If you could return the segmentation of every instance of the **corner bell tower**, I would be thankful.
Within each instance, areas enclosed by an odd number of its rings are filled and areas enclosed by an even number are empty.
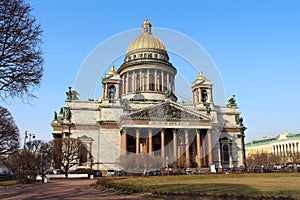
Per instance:
[[[192,84],[192,94],[193,104],[199,104],[205,106],[203,107],[207,107],[207,105],[212,106],[213,106],[212,90],[212,86],[211,82],[204,77],[202,71],[200,71],[200,74]]]
[[[119,93],[120,87],[119,88],[120,82],[120,75],[115,71],[114,66],[113,64],[111,68],[111,69],[105,76],[102,80],[102,94],[101,101],[104,103],[115,103],[120,100],[120,91]]]

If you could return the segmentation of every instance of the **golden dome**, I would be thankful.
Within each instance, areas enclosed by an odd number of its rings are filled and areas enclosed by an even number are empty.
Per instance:
[[[127,50],[127,54],[128,53],[135,50],[140,49],[156,49],[160,50],[167,51],[165,46],[164,45],[161,40],[160,40],[156,37],[150,34],[142,34],[142,35],[135,39],[129,46]]]
[[[117,74],[117,73],[114,68],[114,65],[112,65],[111,70],[106,74],[109,75],[113,75]]]
[[[148,18],[146,18],[142,26],[142,29],[144,26],[148,26],[152,27],[151,23],[149,22]]]
[[[199,81],[203,80],[207,80],[205,76],[204,78],[202,71],[200,71],[200,75],[196,78],[196,81],[200,80]]]
[[[142,34],[133,41],[129,46],[126,53],[127,54],[130,52],[140,49],[154,49],[161,50],[166,52],[167,51],[165,46],[161,40],[156,37],[152,35],[151,30],[152,25],[151,24],[147,18],[146,19],[142,26]]]

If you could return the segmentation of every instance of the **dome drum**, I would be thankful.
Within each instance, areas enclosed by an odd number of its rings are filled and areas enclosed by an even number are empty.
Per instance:
[[[130,70],[132,68],[144,68],[145,65],[151,65],[151,66],[155,65],[158,67],[162,67],[165,69],[163,70],[175,71],[175,75],[176,73],[176,68],[169,62],[163,60],[157,59],[143,58],[145,59],[138,59],[124,62],[118,70],[117,73],[121,74],[121,75],[126,71]]]
[[[133,60],[142,59],[157,59],[162,60],[169,61],[169,59],[168,54],[164,51],[162,51],[157,49],[153,49],[147,48],[149,49],[144,48],[142,49],[140,49],[129,52],[131,53],[126,54],[126,57],[124,59],[125,62]]]

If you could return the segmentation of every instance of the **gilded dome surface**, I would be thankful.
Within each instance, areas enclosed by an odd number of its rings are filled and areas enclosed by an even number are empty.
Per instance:
[[[164,45],[161,40],[151,34],[142,34],[142,35],[135,39],[129,46],[127,50],[127,54],[128,53],[135,50],[140,49],[156,49],[160,50],[167,51],[165,46]]]
[[[205,76],[203,76],[203,72],[201,70],[199,75],[196,79],[196,81],[199,80],[199,81],[203,80],[207,80]]]
[[[115,68],[113,64],[111,68],[111,70],[106,74],[109,75],[113,75],[117,74],[117,71],[116,73]]]
[[[154,49],[158,50],[167,51],[165,46],[161,40],[153,35],[152,36],[151,29],[152,25],[151,24],[148,20],[149,19],[146,19],[142,26],[142,34],[133,41],[129,46],[126,53],[127,53],[141,49]]]

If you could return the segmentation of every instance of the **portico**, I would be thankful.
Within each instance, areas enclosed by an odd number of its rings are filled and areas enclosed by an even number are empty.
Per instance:
[[[212,163],[212,144],[206,129],[200,129],[160,128],[131,128],[123,128],[121,132],[121,152],[129,152],[138,154],[142,153],[146,153],[153,156],[160,156],[164,161],[167,156],[169,160],[173,162],[177,161],[179,166],[183,167],[184,166],[188,167],[195,166],[209,166],[209,163]]]
[[[121,152],[129,152],[138,154],[142,153],[146,153],[153,156],[160,156],[164,161],[167,157],[169,161],[176,162],[180,166],[184,166],[188,167],[193,166],[209,166],[209,163],[213,162],[211,135],[209,129],[211,129],[209,119],[205,116],[200,116],[189,110],[183,108],[179,105],[173,102],[164,102],[166,103],[158,104],[150,109],[146,109],[121,117],[121,125],[122,129],[120,130],[121,138]],[[172,112],[172,116],[167,114]]]

